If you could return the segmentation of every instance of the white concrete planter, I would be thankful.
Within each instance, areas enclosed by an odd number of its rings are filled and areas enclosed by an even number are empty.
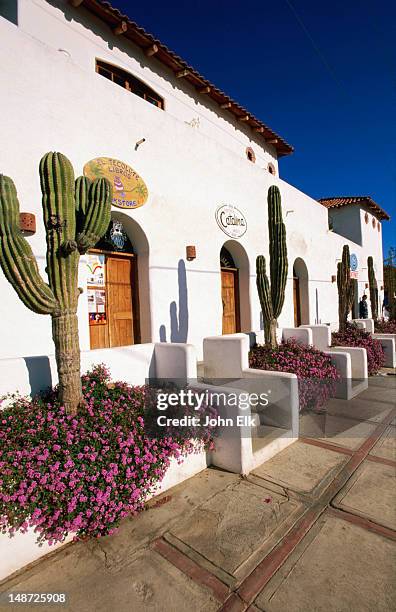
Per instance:
[[[358,327],[370,333],[374,333],[374,320],[372,319],[354,319],[351,321],[357,325],[357,327]]]
[[[363,329],[371,334],[373,338],[380,341],[384,351],[385,355],[385,367],[396,368],[396,355],[395,351],[396,341],[396,334],[376,333],[375,330],[375,324],[373,319],[356,319],[352,321],[356,323],[359,328]]]
[[[312,334],[312,344],[318,349],[330,355],[332,362],[336,367],[341,379],[337,384],[335,395],[336,398],[350,400],[368,387],[368,378],[367,355],[365,348],[355,347],[335,347],[331,346],[331,330],[329,326],[325,325],[305,325],[300,328],[309,329]]]
[[[81,352],[81,371],[85,372],[97,364],[104,363],[110,370],[112,380],[121,380],[132,385],[142,385],[150,378],[163,378],[183,380],[193,379],[197,377],[195,348],[191,345],[180,343],[148,343],[122,347]],[[58,381],[56,365],[54,354],[44,356],[28,357],[0,360],[0,396],[5,394],[18,392],[23,395],[33,394],[50,386],[55,385]]]
[[[307,327],[301,327],[297,328],[282,328],[282,337],[285,341],[293,339],[297,341],[296,342],[305,346],[309,346],[313,344],[313,337],[311,329]]]
[[[104,363],[109,367],[113,380],[122,380],[132,384],[140,385],[145,383],[146,379],[154,377],[181,380],[196,379],[196,354],[193,346],[185,344],[174,344],[158,343],[82,352],[81,358],[83,372],[95,364]],[[0,360],[0,395],[18,391],[22,394],[28,395],[57,382],[57,376],[54,356],[37,357],[4,360]],[[12,539],[6,535],[0,535],[0,580],[64,545],[58,544],[51,546],[44,544],[40,547],[36,543],[36,536],[31,529],[27,534],[18,533]],[[187,456],[181,464],[173,460],[156,494],[161,493],[202,471],[210,462],[210,454],[202,452]],[[72,535],[67,538],[66,542],[72,541]]]
[[[385,357],[385,367],[394,368],[396,367],[396,334],[376,333],[372,333],[372,337],[376,340],[380,341],[384,351]]]
[[[254,427],[238,428],[220,427],[216,441],[216,450],[211,457],[213,465],[238,473],[247,474],[258,465],[272,457],[298,439],[299,427],[299,401],[297,376],[289,373],[267,371],[249,368],[248,362],[249,344],[249,336],[245,334],[233,334],[222,336],[204,338],[204,380],[203,387],[210,388],[206,383],[215,385],[218,390],[223,389],[227,393],[234,392],[238,394],[270,392],[270,405],[259,412],[251,404],[244,410],[226,405],[219,406],[220,416],[234,418],[239,415],[251,416],[255,421]]]
[[[36,542],[37,536],[31,528],[26,534],[18,533],[12,538],[4,534],[0,534],[0,581],[44,556],[57,550],[73,540],[73,535],[69,535],[64,543],[60,543],[50,546],[45,542],[41,547]],[[158,489],[147,498],[149,499],[166,491],[172,487],[197,474],[207,467],[207,455],[205,451],[200,453],[189,455],[184,459],[182,464],[178,464],[175,459],[171,459],[171,464],[162,481]]]

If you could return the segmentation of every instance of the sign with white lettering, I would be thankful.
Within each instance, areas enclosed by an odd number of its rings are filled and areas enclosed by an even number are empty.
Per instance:
[[[224,233],[233,238],[239,238],[243,236],[247,229],[247,222],[242,212],[237,208],[231,205],[222,205],[217,208],[215,215],[218,226]]]

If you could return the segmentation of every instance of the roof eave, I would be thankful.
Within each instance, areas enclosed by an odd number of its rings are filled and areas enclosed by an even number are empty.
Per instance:
[[[319,203],[326,207],[328,209],[341,208],[352,205],[361,206],[366,205],[371,211],[371,212],[377,216],[379,220],[390,220],[390,215],[383,209],[369,196],[336,196],[329,198],[318,198]],[[349,202],[342,202],[342,200],[349,200]],[[333,202],[339,200],[341,202]]]
[[[82,6],[106,23],[114,34],[118,33],[125,37],[143,50],[146,55],[156,58],[175,73],[186,73],[179,77],[186,80],[200,92],[215,101],[224,110],[233,114],[235,118],[250,126],[255,132],[258,137],[262,137],[266,144],[275,148],[278,158],[293,153],[294,148],[270,128],[207,80],[181,58],[162,43],[115,8],[108,1],[92,0],[67,0],[75,8]]]

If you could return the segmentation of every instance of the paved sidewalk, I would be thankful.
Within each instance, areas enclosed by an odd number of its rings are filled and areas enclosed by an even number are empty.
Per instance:
[[[66,592],[69,604],[58,608],[80,612],[213,611],[287,611],[388,612],[396,608],[396,494],[395,479],[396,457],[396,378],[392,376],[371,378],[368,390],[352,401],[330,400],[326,415],[302,416],[300,440],[244,478],[215,469],[209,469],[151,501],[148,510],[137,517],[125,520],[115,536],[68,545],[1,585],[0,591],[47,592]],[[0,611],[10,611],[10,606],[0,606]],[[55,610],[50,607],[39,606],[41,610]]]

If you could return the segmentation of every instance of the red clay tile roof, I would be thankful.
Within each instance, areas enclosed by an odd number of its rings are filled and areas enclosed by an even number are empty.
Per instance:
[[[362,205],[366,205],[377,218],[381,220],[389,220],[390,216],[369,196],[338,196],[340,197],[324,198],[320,198],[318,201],[327,208],[337,208],[349,205],[354,205],[358,204]]]
[[[113,30],[118,27],[122,36],[130,40],[145,51],[147,55],[151,55],[167,66],[171,70],[190,83],[205,95],[209,97],[229,112],[249,126],[269,144],[276,149],[278,157],[290,154],[294,151],[293,147],[258,119],[207,80],[181,58],[162,43],[115,8],[109,2],[102,0],[68,0],[70,5],[77,7],[82,6],[107,24]]]

